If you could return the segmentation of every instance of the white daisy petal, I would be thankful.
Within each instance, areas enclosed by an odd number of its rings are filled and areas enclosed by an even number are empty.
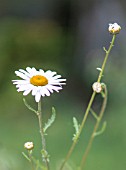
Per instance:
[[[61,75],[57,75],[52,78],[55,79],[55,80],[61,77]]]
[[[45,72],[45,76],[46,75],[50,77],[53,77],[56,73],[57,72],[53,72],[49,70]]]
[[[63,81],[66,81],[66,79],[56,79],[58,80],[53,79],[49,79],[50,83],[57,83],[58,82],[59,83]]]
[[[22,69],[19,69],[19,71],[23,73],[29,77],[30,77],[30,74],[26,71]]]
[[[45,95],[44,91],[41,90],[40,92],[43,97],[45,97]]]
[[[62,87],[53,86],[53,90],[54,90],[58,92],[59,92],[60,89],[61,91]]]
[[[50,93],[47,88],[43,86],[43,88],[42,86],[40,93],[41,91],[43,95],[43,92],[46,96],[50,96]]]
[[[15,74],[19,77],[26,80],[27,79],[29,78],[24,74],[18,71],[15,71]]]
[[[23,84],[21,85],[25,84],[28,84],[30,82],[26,80],[12,80],[13,82],[13,84]]]
[[[46,87],[52,94],[53,92],[52,85],[47,85]]]
[[[32,91],[32,95],[35,96],[37,92],[37,88],[34,87]]]
[[[56,79],[58,80],[54,80],[54,81],[63,82],[61,81],[66,81],[66,79]]]
[[[31,85],[16,85],[16,87],[20,89],[17,90],[24,91],[30,89],[31,90],[32,89]]]
[[[58,92],[60,91],[58,90],[62,90],[62,85],[65,85],[66,79],[62,79],[61,76],[62,75],[57,75],[57,73],[53,71],[49,70],[45,72],[41,69],[40,68],[38,72],[33,66],[32,68],[28,67],[25,69],[27,70],[19,69],[19,71],[15,71],[15,73],[19,78],[20,76],[21,80],[12,80],[13,84],[15,84],[18,92],[22,91],[25,96],[29,94],[31,92],[32,95],[35,96],[35,101],[38,102],[40,101],[42,95],[43,96],[51,96],[49,95],[55,91]]]
[[[51,85],[57,85],[62,86],[60,85],[65,85],[65,83],[55,82],[50,82]]]
[[[26,68],[27,72],[31,73],[32,69],[33,68],[28,67]]]
[[[33,66],[32,68],[28,67],[25,69],[30,73],[30,77],[31,77],[37,73],[37,71]]]
[[[25,90],[23,94],[24,96],[28,95],[31,91],[31,89],[27,89],[29,90]]]
[[[41,69],[39,69],[39,71],[41,75],[45,74],[43,70]]]
[[[60,89],[61,91],[62,87],[56,86],[50,86],[48,85],[47,87],[50,92],[51,92],[52,94],[53,90],[57,92],[59,92]]]
[[[40,101],[41,96],[40,92],[37,92],[35,96],[35,101],[38,102]]]

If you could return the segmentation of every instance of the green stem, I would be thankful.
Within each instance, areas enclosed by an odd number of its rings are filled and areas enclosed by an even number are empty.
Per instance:
[[[111,40],[110,45],[108,50],[109,51],[105,50],[106,54],[103,62],[100,74],[99,74],[97,82],[100,82],[103,75],[103,74],[107,60],[111,50],[114,45],[115,37],[116,39],[116,34],[114,34],[112,38],[112,42]]]
[[[34,164],[32,158],[32,151],[28,151],[29,156],[31,165],[31,169],[34,170]]]
[[[41,136],[42,146],[42,151],[43,149],[45,153],[47,153],[46,148],[46,143],[44,134],[42,124],[42,114],[41,103],[41,99],[38,103],[38,112],[37,112],[39,123],[40,132]],[[44,153],[42,156],[42,160],[43,162],[43,157],[46,165],[47,170],[49,170],[49,166],[47,154],[45,155]]]
[[[105,85],[104,89],[105,87],[105,95],[101,109],[100,113],[99,114],[98,118],[95,125],[91,136],[87,147],[82,159],[81,162],[79,170],[83,170],[86,160],[87,157],[91,148],[92,144],[94,140],[95,136],[96,133],[102,118],[106,107],[107,101],[107,89]]]
[[[95,97],[96,93],[97,92],[93,92],[88,105],[85,113],[81,124],[80,127],[79,133],[77,138],[75,139],[77,140],[74,140],[65,158],[65,159],[62,164],[60,168],[60,170],[62,170],[66,162],[67,162],[73,151],[80,136],[82,130],[84,126],[89,113],[91,107]],[[107,50],[105,51],[106,53],[102,66],[101,70],[99,74],[97,82],[100,82],[104,71],[107,60],[111,50],[114,44],[115,39],[116,35],[114,34],[108,50],[107,52]]]

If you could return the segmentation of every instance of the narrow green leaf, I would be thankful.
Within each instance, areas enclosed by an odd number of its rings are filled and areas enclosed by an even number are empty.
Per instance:
[[[107,54],[108,52],[104,46],[103,49]]]
[[[52,115],[50,119],[49,118],[46,124],[45,122],[45,125],[43,129],[44,133],[45,133],[48,128],[52,125],[55,120],[56,116],[56,112],[54,107],[52,107]]]
[[[30,158],[23,152],[22,151],[22,155],[30,162],[31,162]]]
[[[90,111],[92,115],[93,115],[96,120],[98,120],[98,116],[97,115],[91,107],[90,110]]]

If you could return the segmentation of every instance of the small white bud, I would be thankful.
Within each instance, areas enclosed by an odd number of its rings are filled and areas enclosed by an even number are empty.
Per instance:
[[[112,24],[109,24],[109,26],[108,31],[113,34],[115,34],[119,33],[121,29],[120,25],[119,25],[116,23]]]
[[[102,91],[102,87],[101,83],[97,82],[95,82],[92,86],[93,90],[97,93],[100,93]]]
[[[32,150],[34,147],[34,146],[33,142],[27,142],[24,144],[24,148],[28,150]]]

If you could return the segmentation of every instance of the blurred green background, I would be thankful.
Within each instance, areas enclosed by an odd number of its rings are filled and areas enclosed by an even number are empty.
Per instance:
[[[48,0],[38,1],[29,0],[23,1],[17,0],[8,1],[0,2],[0,170],[30,170],[30,166],[21,153],[25,151],[23,147],[24,143],[28,141],[33,141],[35,145],[34,154],[40,160],[40,154],[41,144],[38,125],[38,121],[35,115],[26,108],[22,99],[22,93],[18,93],[10,80],[17,79],[14,73],[15,70],[24,69],[28,66],[37,68],[41,68],[45,70],[51,69],[56,71],[67,79],[67,84],[59,94],[52,94],[51,97],[45,97],[42,104],[43,110],[43,118],[46,122],[51,114],[51,107],[55,106],[57,113],[56,121],[48,131],[48,135],[46,136],[47,146],[50,156],[52,170],[56,170],[66,154],[71,144],[74,131],[72,123],[72,117],[74,116],[81,122],[92,91],[91,87],[93,82],[97,80],[98,72],[96,68],[101,66],[104,56],[103,46],[108,47],[112,37],[108,32],[108,24],[116,22],[121,25],[122,29],[116,40],[115,45],[112,51],[104,74],[103,81],[107,84],[109,93],[108,105],[103,119],[107,121],[107,128],[103,135],[96,138],[89,156],[86,163],[85,170],[113,170],[126,170],[126,100],[126,58],[126,50],[125,46],[126,42],[126,32],[125,28],[126,23],[125,19],[126,15],[126,2],[117,0],[90,0],[80,1],[65,0],[61,1],[55,0]],[[80,159],[83,154],[94,125],[95,121],[91,115],[89,115],[87,122],[77,146],[72,156],[69,161],[69,165],[65,170],[70,170],[69,166],[74,170],[79,165]],[[29,104],[35,108],[37,107],[33,97],[29,95],[26,98]],[[96,109],[99,108],[99,96],[94,103]]]

